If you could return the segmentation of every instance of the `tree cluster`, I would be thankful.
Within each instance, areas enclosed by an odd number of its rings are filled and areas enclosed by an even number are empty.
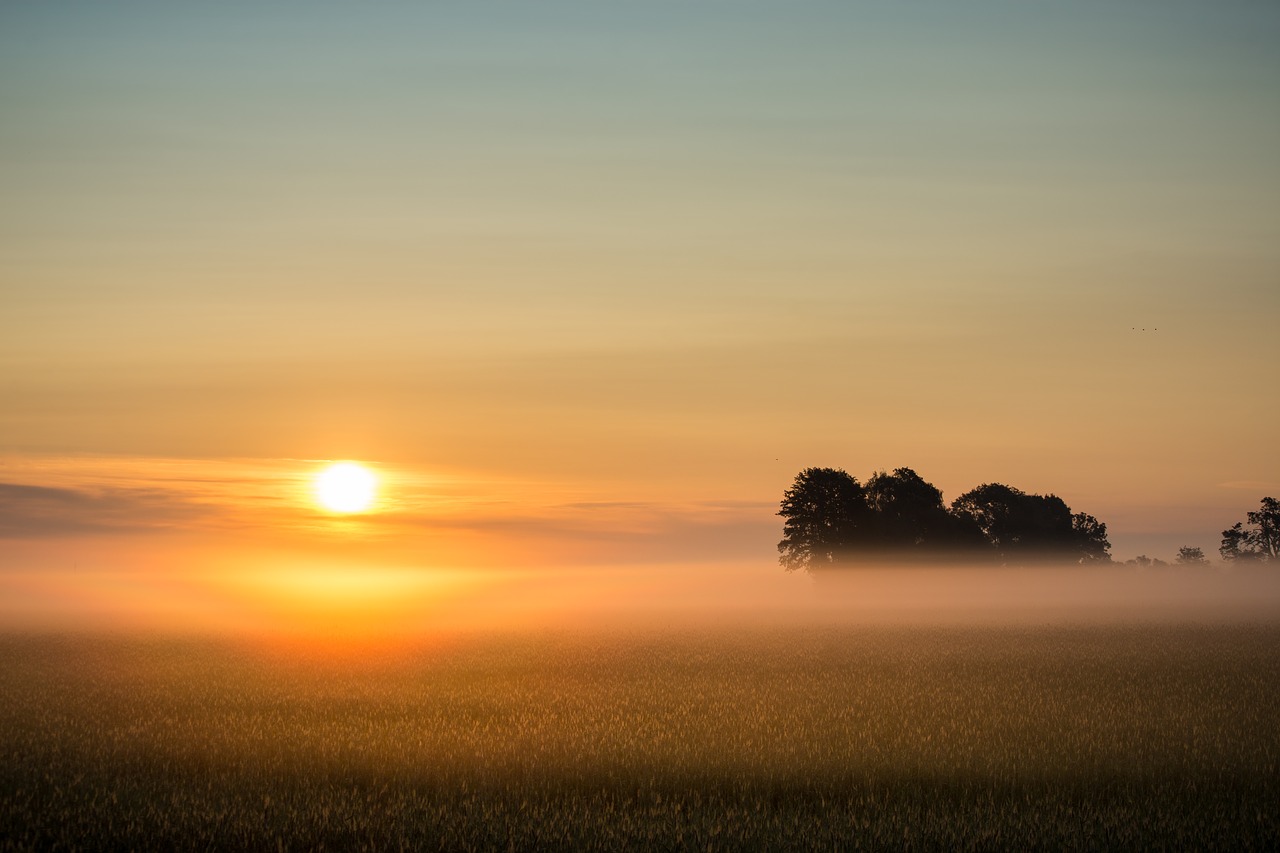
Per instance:
[[[784,537],[778,546],[781,564],[789,570],[823,568],[889,559],[927,559],[944,555],[1011,565],[1043,561],[1110,562],[1106,525],[1086,513],[1074,513],[1057,495],[1035,495],[998,483],[984,484],[958,497],[948,508],[940,491],[909,468],[898,468],[891,473],[875,472],[864,484],[840,468],[809,468],[801,472],[784,495],[779,513],[784,519]]]
[[[1181,546],[1172,565],[1182,567],[1209,567],[1209,562],[1201,548],[1189,546]],[[1133,558],[1124,561],[1122,565],[1133,566],[1142,569],[1157,569],[1169,567],[1171,563],[1159,558],[1152,558],[1142,553]]]
[[[1239,522],[1224,531],[1219,552],[1224,560],[1231,562],[1243,562],[1247,561],[1270,562],[1280,560],[1280,501],[1272,497],[1263,497],[1259,510],[1246,513],[1246,522]]]

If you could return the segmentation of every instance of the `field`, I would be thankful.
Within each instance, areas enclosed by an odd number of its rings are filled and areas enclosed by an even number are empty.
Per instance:
[[[113,635],[0,635],[0,846],[4,849],[883,849],[1116,849],[1127,848],[1276,849],[1280,842],[1280,628],[1271,626],[857,627],[827,626],[530,633],[444,638],[333,656],[317,645]]]

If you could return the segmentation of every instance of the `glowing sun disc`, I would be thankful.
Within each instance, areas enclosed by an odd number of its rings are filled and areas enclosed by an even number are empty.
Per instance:
[[[376,491],[376,479],[371,471],[361,465],[351,462],[338,462],[327,467],[317,475],[315,483],[316,497],[322,506],[334,512],[347,513],[359,512],[368,509],[373,502]]]

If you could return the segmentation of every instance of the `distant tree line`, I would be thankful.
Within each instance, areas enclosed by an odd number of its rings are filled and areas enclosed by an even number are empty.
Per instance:
[[[1226,565],[1260,565],[1280,562],[1280,502],[1271,497],[1264,497],[1258,510],[1246,513],[1246,521],[1238,523],[1223,531],[1219,554]],[[1173,565],[1178,566],[1204,567],[1211,564],[1201,548],[1185,546],[1179,549]],[[1159,569],[1170,565],[1167,561],[1141,554],[1123,563],[1143,569]]]
[[[1223,532],[1219,553],[1225,564],[1257,564],[1280,563],[1280,502],[1271,497],[1263,497],[1259,510],[1246,513],[1246,521],[1237,523]],[[1174,561],[1175,566],[1209,566],[1209,561],[1201,548],[1186,546],[1180,548]],[[1141,554],[1124,562],[1124,564],[1142,569],[1161,568],[1171,565],[1166,561]]]
[[[778,546],[781,564],[789,570],[810,570],[884,560],[923,560],[942,556],[1011,565],[1049,561],[1110,562],[1106,525],[1089,514],[1075,512],[1057,495],[1037,495],[998,483],[983,484],[945,505],[941,491],[907,467],[874,474],[864,483],[838,468],[808,468],[801,472],[784,495],[779,513],[784,518],[784,537]]]
[[[812,468],[803,470],[784,494],[779,515],[784,518],[784,537],[778,545],[781,564],[789,570],[845,566],[885,561],[948,558],[1013,565],[1051,561],[1111,563],[1106,525],[1086,513],[1074,512],[1058,496],[1032,494],[998,483],[985,484],[961,495],[947,507],[939,490],[908,467],[873,474],[864,484],[840,468]],[[1246,519],[1223,531],[1219,554],[1227,564],[1280,563],[1280,500],[1264,496],[1258,510],[1247,512]],[[1201,547],[1181,546],[1173,564],[1181,566],[1210,565]],[[1140,554],[1124,564],[1148,569],[1170,565],[1166,561]]]
[[[1178,566],[1207,567],[1209,562],[1201,548],[1197,547],[1184,546],[1180,548],[1173,564]],[[1164,560],[1150,557],[1145,554],[1141,554],[1123,562],[1123,565],[1133,566],[1143,569],[1168,567],[1170,564]]]

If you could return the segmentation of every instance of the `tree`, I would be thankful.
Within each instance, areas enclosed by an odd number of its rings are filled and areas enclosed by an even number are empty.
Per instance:
[[[1179,548],[1175,563],[1179,565],[1207,565],[1208,561],[1201,548],[1197,547],[1184,546]]]
[[[993,555],[1007,563],[1064,559],[1079,562],[1110,562],[1106,525],[1086,513],[1075,513],[1056,495],[1034,495],[997,483],[985,484],[961,496],[948,509],[939,490],[908,467],[876,472],[863,485],[842,469],[810,468],[801,472],[784,495],[779,514],[784,518],[784,537],[778,545],[781,564],[789,570],[819,568],[847,564],[857,558],[867,560],[956,558],[990,560]]]
[[[778,545],[781,564],[789,571],[800,569],[812,569],[844,563],[854,548],[869,538],[868,520],[869,512],[863,488],[856,479],[842,469],[822,468],[808,468],[798,474],[792,486],[785,492],[778,515],[784,517],[784,536]]]
[[[1219,552],[1226,561],[1249,561],[1270,562],[1280,560],[1280,502],[1271,497],[1263,497],[1259,510],[1246,513],[1246,523],[1238,522],[1223,532]]]
[[[1225,561],[1232,562],[1257,559],[1261,556],[1251,548],[1248,541],[1249,532],[1244,530],[1242,522],[1237,522],[1232,527],[1222,531],[1222,538],[1219,550],[1220,554]]]
[[[1260,509],[1246,514],[1247,522],[1257,528],[1252,532],[1251,542],[1254,548],[1264,555],[1265,559],[1271,561],[1280,559],[1280,502],[1271,497],[1266,497],[1261,500]]]
[[[1035,495],[1000,483],[988,483],[959,496],[952,504],[951,513],[972,521],[983,533],[1006,564],[1059,559],[1081,562],[1108,562],[1110,544],[1106,538],[1106,525],[1086,513],[1073,513],[1063,500],[1055,495]]]
[[[892,473],[876,472],[867,482],[864,490],[868,507],[872,513],[871,524],[878,547],[902,550],[954,548],[962,537],[963,528],[947,511],[941,491],[908,468],[897,468]]]
[[[1081,512],[1072,515],[1072,527],[1075,539],[1075,545],[1078,550],[1080,563],[1106,563],[1112,561],[1109,552],[1111,546],[1107,537],[1107,525],[1089,514]]]
[[[981,531],[987,540],[1000,552],[1005,552],[1016,540],[1019,523],[1014,517],[1022,491],[997,483],[988,483],[975,488],[952,501],[951,512],[957,516],[970,519]]]

